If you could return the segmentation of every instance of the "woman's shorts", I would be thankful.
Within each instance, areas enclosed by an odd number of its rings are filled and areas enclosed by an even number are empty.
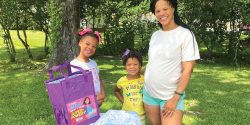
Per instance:
[[[153,97],[148,94],[144,88],[143,90],[143,102],[148,105],[160,106],[161,109],[163,109],[163,107],[167,101],[168,100],[163,100],[156,98]],[[176,110],[179,110],[184,111],[184,105],[185,91],[184,93],[179,100],[177,105]]]

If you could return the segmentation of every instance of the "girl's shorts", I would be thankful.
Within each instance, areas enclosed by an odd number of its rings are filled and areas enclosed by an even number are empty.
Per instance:
[[[144,88],[143,90],[143,102],[148,105],[160,106],[161,109],[163,109],[163,107],[167,101],[168,100],[163,100],[156,98],[153,97],[148,94]],[[177,105],[176,110],[179,110],[184,111],[184,105],[185,91],[184,93],[179,100]]]

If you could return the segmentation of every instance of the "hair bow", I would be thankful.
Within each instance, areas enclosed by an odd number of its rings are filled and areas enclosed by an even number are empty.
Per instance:
[[[88,28],[81,30],[79,33],[80,36],[82,36],[86,34],[87,33],[92,32],[94,31],[90,28]]]
[[[93,30],[91,28],[88,28],[84,29],[77,33],[80,35],[81,36],[82,36],[88,33],[93,33]],[[102,41],[102,39],[98,31],[95,31],[94,33],[98,38],[99,43],[103,42]]]
[[[122,58],[123,58],[129,54],[130,52],[130,50],[129,49],[125,49],[127,50],[123,53]]]
[[[99,44],[102,43],[102,39],[101,36],[98,31],[94,31],[96,32],[94,34],[98,37],[99,43]]]

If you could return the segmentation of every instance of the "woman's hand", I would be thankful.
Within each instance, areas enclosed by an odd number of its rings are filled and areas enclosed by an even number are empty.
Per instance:
[[[174,113],[176,109],[178,102],[180,98],[180,95],[174,95],[173,97],[166,102],[163,108],[162,112],[162,116],[166,118],[167,117],[172,117],[172,116]]]

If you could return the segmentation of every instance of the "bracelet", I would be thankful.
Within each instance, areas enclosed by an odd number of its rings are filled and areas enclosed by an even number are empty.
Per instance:
[[[176,91],[174,93],[181,96],[184,94],[182,93],[180,93]]]

